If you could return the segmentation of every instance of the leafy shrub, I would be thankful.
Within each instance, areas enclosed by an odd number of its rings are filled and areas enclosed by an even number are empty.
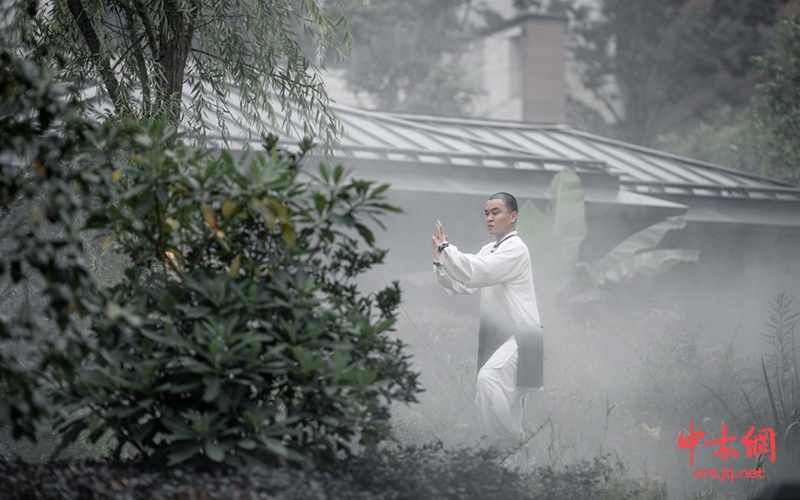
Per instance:
[[[396,283],[377,293],[361,294],[354,281],[359,274],[382,261],[386,251],[372,248],[374,237],[366,222],[396,208],[382,202],[387,185],[345,179],[343,167],[319,167],[319,175],[306,178],[301,166],[311,141],[302,142],[299,153],[280,151],[273,137],[265,140],[265,152],[214,155],[202,148],[190,147],[162,125],[100,125],[80,119],[79,106],[51,92],[48,73],[34,62],[3,53],[3,102],[11,111],[0,123],[4,146],[0,209],[29,206],[31,220],[9,236],[14,247],[2,257],[2,270],[14,283],[41,278],[48,322],[28,315],[26,307],[0,320],[0,337],[33,348],[33,366],[0,353],[0,373],[4,398],[0,405],[0,421],[11,422],[16,437],[35,437],[34,423],[56,411],[65,446],[89,431],[91,443],[111,432],[117,458],[128,443],[153,465],[203,466],[218,462],[233,466],[290,460],[323,464],[350,453],[355,442],[369,446],[387,437],[390,402],[414,402],[418,387],[401,342],[389,338],[401,292]],[[104,245],[129,258],[121,281],[107,289],[91,279],[82,256],[85,231],[106,233]]]
[[[3,499],[14,500],[32,498],[51,500],[70,500],[78,498],[90,498],[100,500],[175,500],[192,499],[215,500],[245,499],[296,500],[338,498],[352,498],[362,500],[380,500],[388,497],[365,491],[357,485],[329,473],[288,468],[255,468],[239,471],[222,471],[194,472],[176,468],[162,470],[141,468],[141,463],[108,464],[98,463],[53,462],[30,464],[22,462],[0,462],[0,489]]]
[[[86,315],[91,302],[87,296],[77,301],[79,289],[84,296],[94,287],[81,259],[84,242],[78,231],[80,223],[79,205],[74,184],[82,179],[65,166],[79,145],[85,145],[92,128],[79,117],[80,106],[65,100],[65,89],[53,86],[49,69],[38,62],[46,47],[38,47],[29,59],[21,59],[6,51],[0,52],[0,212],[5,221],[14,220],[4,227],[3,251],[0,255],[0,276],[5,297],[15,297],[0,319],[0,378],[2,390],[0,401],[0,422],[11,424],[13,437],[35,439],[36,423],[49,416],[52,410],[44,390],[47,369],[59,364],[62,370],[74,370],[74,359],[82,352],[76,327],[71,329],[70,312]],[[62,334],[54,337],[53,330]]]
[[[401,500],[436,499],[448,500],[531,499],[565,500],[579,498],[609,498],[611,471],[603,461],[576,463],[563,472],[541,467],[529,475],[500,466],[500,456],[493,450],[469,449],[447,450],[440,443],[399,449],[390,454],[370,453],[345,460],[333,471],[313,471],[285,468],[254,468],[240,471],[188,472],[177,469],[162,470],[142,468],[142,464],[72,464],[61,462],[46,464],[27,464],[20,462],[0,462],[0,488],[15,498],[67,499],[81,496],[96,498],[146,498],[153,500],[188,498],[222,499],[235,498],[248,499],[265,498],[282,499],[331,498]],[[614,498],[631,497],[620,494]]]

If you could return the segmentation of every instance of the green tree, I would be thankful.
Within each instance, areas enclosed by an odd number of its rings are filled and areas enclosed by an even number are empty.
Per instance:
[[[800,182],[800,84],[800,16],[782,19],[778,25],[777,36],[774,47],[764,56],[755,59],[755,64],[760,76],[759,88],[761,92],[756,102],[756,112],[759,124],[763,129],[763,139],[768,163],[767,174],[796,184]]]
[[[215,114],[224,138],[228,135],[225,118],[230,118],[254,126],[262,133],[266,132],[264,113],[276,124],[276,102],[287,118],[282,125],[288,128],[289,116],[298,113],[303,117],[306,136],[321,136],[329,148],[337,139],[342,127],[328,108],[328,97],[313,61],[316,55],[305,53],[297,32],[302,31],[314,51],[341,54],[341,48],[351,48],[351,39],[346,27],[346,18],[333,16],[334,5],[317,0],[244,1],[216,2],[205,0],[124,1],[60,0],[38,4],[34,1],[21,0],[2,14],[9,19],[6,29],[31,30],[34,45],[57,47],[64,58],[50,61],[60,67],[59,78],[67,82],[79,82],[85,87],[95,86],[101,98],[107,97],[116,116],[147,120],[163,118],[174,124],[183,123],[200,138],[207,133],[204,115]],[[229,106],[228,99],[234,86],[242,100]],[[23,53],[32,47],[19,46]],[[191,99],[182,98],[187,91]]]
[[[762,143],[763,129],[759,124],[753,105],[751,105],[742,110],[736,110],[729,106],[725,106],[710,110],[703,115],[700,123],[687,130],[672,132],[659,138],[659,147],[667,151],[684,156],[760,175],[769,175]]]
[[[357,0],[351,0],[353,7],[348,11],[352,33],[357,45],[352,57],[344,69],[348,88],[355,92],[370,95],[381,109],[457,115],[466,114],[476,94],[466,79],[466,74],[460,63],[460,56],[466,44],[465,14],[470,0],[393,0],[374,3],[368,6],[359,6]]]
[[[675,153],[746,171],[794,184],[800,183],[800,95],[796,83],[800,76],[800,57],[796,51],[800,43],[800,17],[784,18],[778,23],[775,44],[765,55],[755,58],[754,63],[760,79],[757,85],[761,92],[752,99],[748,107],[738,112],[729,107],[724,107],[705,113],[702,123],[683,133],[671,133],[659,139],[663,147]]]
[[[762,32],[777,22],[777,9],[788,0],[714,0],[705,5],[694,5],[688,0],[603,0],[597,12],[572,0],[558,0],[543,6],[541,1],[517,0],[519,8],[545,8],[568,13],[569,20],[567,45],[582,85],[591,92],[607,113],[613,117],[612,123],[598,131],[636,144],[654,145],[658,136],[670,131],[670,127],[685,125],[685,120],[675,120],[674,113],[684,105],[687,112],[701,112],[724,103],[741,107],[754,90],[746,78],[752,69],[752,56],[765,53],[770,38]],[[597,120],[584,120],[584,123],[597,123]]]
[[[36,438],[36,423],[56,417],[64,446],[87,434],[91,443],[111,434],[117,459],[128,444],[152,465],[204,466],[220,462],[230,466],[287,461],[328,464],[358,444],[370,446],[387,437],[391,403],[414,401],[418,386],[401,343],[388,336],[401,297],[397,283],[374,293],[362,294],[355,281],[360,274],[383,261],[386,251],[374,248],[374,235],[365,223],[397,209],[383,201],[387,186],[347,178],[342,167],[320,166],[318,175],[306,180],[300,165],[312,143],[304,140],[298,153],[284,152],[269,138],[262,153],[213,154],[201,146],[188,146],[161,120],[144,127],[134,122],[99,124],[83,117],[83,107],[53,86],[46,45],[26,59],[0,50],[0,102],[6,113],[0,118],[0,213],[20,220],[8,233],[0,259],[0,283],[8,292],[29,283],[39,283],[34,303],[23,293],[18,307],[0,316],[0,423],[11,425],[15,437]],[[93,279],[84,257],[93,233],[105,238],[102,249],[125,257],[123,277],[110,286]]]

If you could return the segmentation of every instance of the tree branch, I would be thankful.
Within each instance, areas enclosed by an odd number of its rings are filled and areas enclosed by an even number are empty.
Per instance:
[[[137,12],[142,21],[148,40],[148,44],[154,61],[159,59],[159,46],[156,39],[155,33],[152,27],[148,10],[148,0],[139,0],[134,2]]]
[[[140,44],[141,37],[134,42],[134,56],[136,59],[139,70],[140,82],[142,86],[142,116],[148,118],[150,115],[150,102],[151,98],[148,72],[142,48]]]
[[[67,0],[68,7],[89,49],[106,88],[109,93],[116,109],[119,99],[119,84],[116,79],[111,68],[109,57],[103,53],[102,46],[91,22],[87,15],[83,6],[81,0]]]
[[[139,69],[139,76],[142,89],[142,117],[149,118],[150,112],[150,92],[148,71],[142,47],[140,43],[145,34],[136,37],[134,27],[135,26],[133,14],[130,8],[125,8],[128,25],[132,42],[131,46],[128,50],[132,50]]]
[[[599,88],[593,91],[594,95],[598,98],[611,113],[614,117],[618,125],[624,121],[623,120],[610,101],[603,93]]]
[[[271,71],[269,76],[289,82],[292,82],[292,84],[297,86],[316,90],[322,83],[312,84],[304,84],[293,80],[285,75]],[[226,60],[221,57],[196,48],[191,48],[192,52],[204,55],[212,58],[216,60],[225,62]],[[242,65],[255,72],[261,71],[262,70],[248,63],[240,62]]]
[[[116,64],[111,68],[112,72],[116,70],[118,66],[124,62],[124,58],[134,49],[133,43],[119,58]],[[132,41],[137,45],[145,35],[141,35],[137,38],[133,38],[136,33],[131,33]]]
[[[200,10],[202,3],[198,0],[191,0],[191,7],[189,11],[189,21],[187,29],[186,45],[185,48],[187,59],[190,52],[191,52],[193,37],[195,29],[195,25],[196,21],[200,14]]]

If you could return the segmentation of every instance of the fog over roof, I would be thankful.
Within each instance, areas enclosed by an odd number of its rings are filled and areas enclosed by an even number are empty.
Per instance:
[[[394,189],[472,194],[483,194],[485,175],[511,175],[510,179],[538,186],[533,192],[542,192],[554,175],[567,168],[575,170],[581,177],[588,201],[646,207],[672,208],[692,220],[761,224],[800,227],[800,187],[745,172],[613,140],[576,130],[566,125],[449,117],[367,110],[332,104],[331,108],[344,126],[345,134],[339,147],[333,152],[335,161],[357,168],[362,177],[373,170],[377,180],[391,183]],[[229,138],[223,142],[220,123],[215,116],[205,116],[208,144],[239,150],[259,140],[261,132],[241,119],[238,90],[234,88],[225,103],[230,113],[222,116]],[[303,135],[303,115],[291,105],[292,115],[287,117],[279,102],[273,104],[278,128],[265,117],[263,128],[277,134],[285,144],[298,141]],[[431,186],[430,175],[439,179],[435,186]],[[89,90],[88,102],[95,95]]]

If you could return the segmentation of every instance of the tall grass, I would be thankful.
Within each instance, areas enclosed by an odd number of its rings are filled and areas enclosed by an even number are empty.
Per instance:
[[[695,450],[695,467],[690,469],[688,451],[677,447],[678,432],[689,427],[689,421],[706,430],[708,441],[719,437],[722,422],[730,423],[728,411],[707,389],[730,399],[739,393],[753,360],[744,358],[734,336],[721,343],[710,339],[722,337],[718,332],[691,324],[678,309],[665,307],[636,312],[636,319],[619,308],[594,317],[552,316],[546,327],[545,350],[545,389],[528,394],[524,402],[524,425],[529,432],[542,429],[530,439],[529,450],[537,465],[559,470],[584,459],[602,455],[622,476],[661,477],[667,481],[671,498],[714,498],[720,495],[747,497],[755,484],[743,480],[718,484],[692,477],[695,468],[755,468],[755,460],[743,456],[728,463],[713,455],[717,447],[699,445]],[[396,411],[394,426],[401,441],[416,443],[435,437],[450,445],[475,445],[480,438],[472,402],[478,323],[477,310],[471,314],[456,314],[443,307],[406,306],[407,317],[400,320],[396,334],[412,346],[426,391],[420,405]],[[731,403],[739,411],[745,410],[746,403]],[[744,435],[739,428],[728,431]]]

